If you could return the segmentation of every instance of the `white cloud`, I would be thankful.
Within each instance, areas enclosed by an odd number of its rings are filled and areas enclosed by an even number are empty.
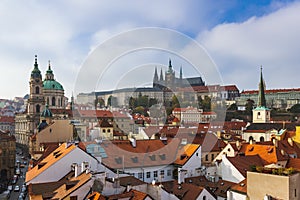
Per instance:
[[[69,98],[74,88],[74,84],[81,65],[90,52],[99,44],[112,36],[128,29],[149,26],[170,28],[196,36],[199,32],[215,25],[225,11],[235,5],[226,1],[217,4],[210,1],[150,1],[99,1],[95,0],[87,2],[83,0],[65,1],[43,1],[30,0],[23,4],[13,1],[5,0],[0,3],[0,67],[6,73],[1,73],[0,82],[0,87],[2,98],[11,98],[17,95],[22,96],[28,92],[28,80],[33,67],[34,55],[37,54],[43,76],[50,58],[56,78],[64,86],[66,94]],[[289,57],[296,63],[298,62],[292,51],[297,52],[299,45],[295,35],[299,35],[298,28],[293,20],[298,17],[296,12],[292,8],[298,9],[296,4],[292,4],[285,13],[283,9],[265,17],[253,19],[241,24],[221,24],[205,34],[199,35],[199,41],[204,44],[212,56],[220,67],[224,79],[233,83],[246,85],[245,80],[230,80],[230,73],[243,71],[243,67],[251,64],[256,66],[262,64],[266,67],[270,64],[265,60],[269,59],[275,62],[272,55],[276,55],[277,63],[286,66],[286,60],[278,61],[279,56]],[[266,33],[271,33],[276,38],[288,35],[288,39],[284,39],[276,46]],[[268,51],[260,50],[255,43],[264,43],[265,37],[271,41],[264,46]],[[262,52],[263,59],[252,51]],[[224,70],[229,66],[240,66],[230,70]],[[262,36],[254,37],[260,29]],[[285,52],[279,48],[285,49],[286,44],[290,49]],[[268,29],[262,28],[275,27],[272,32]],[[273,8],[282,6],[273,4]],[[165,65],[166,60],[160,62]],[[174,65],[181,65],[175,61]],[[279,30],[280,25],[284,30]],[[147,37],[146,34],[139,37]],[[25,88],[22,94],[21,88]]]
[[[198,37],[198,41],[203,44],[219,67],[225,83],[236,83],[240,89],[256,89],[259,77],[259,66],[263,65],[267,88],[300,87],[300,82],[298,78],[295,74],[299,68],[299,63],[300,39],[299,41],[300,29],[299,25],[300,17],[300,3],[293,3],[286,7],[282,8],[275,12],[268,15],[257,18],[254,17],[242,23],[238,23],[222,24],[215,27],[211,30],[201,34]]]

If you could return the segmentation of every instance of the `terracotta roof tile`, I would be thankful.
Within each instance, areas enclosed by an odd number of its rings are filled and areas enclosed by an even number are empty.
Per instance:
[[[31,180],[47,169],[51,166],[56,162],[61,159],[66,155],[76,148],[76,146],[72,144],[71,144],[66,148],[67,143],[63,143],[65,144],[60,145],[53,153],[49,154],[46,158],[41,161],[44,163],[40,163],[35,166],[29,171],[26,173],[26,177],[25,182],[27,182]]]
[[[231,187],[231,190],[234,191],[241,193],[246,195],[247,193],[247,179],[245,179],[239,183],[236,184]]]
[[[291,167],[296,169],[296,170],[300,171],[300,158],[289,158],[288,162],[287,163],[286,167],[289,168]]]
[[[173,194],[180,199],[187,200],[197,199],[197,198],[205,188],[200,186],[198,186],[191,184],[187,183],[183,183],[179,185],[176,180],[174,181],[162,182],[163,188],[165,190],[169,193],[171,193]]]
[[[264,166],[264,164],[261,158],[257,155],[247,155],[249,156],[245,156],[227,157],[227,158],[244,177],[246,177],[247,173],[247,171],[249,171],[251,166],[253,165],[258,166]]]
[[[176,161],[175,159],[174,164],[180,165],[184,165],[192,156],[197,150],[200,146],[201,145],[193,144],[188,144],[186,145],[185,145],[179,148],[178,153],[177,151]]]

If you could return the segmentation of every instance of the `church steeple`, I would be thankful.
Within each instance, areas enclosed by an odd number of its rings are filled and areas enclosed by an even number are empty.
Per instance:
[[[171,72],[173,71],[171,61],[171,59],[169,59],[169,67],[168,71]]]
[[[182,65],[180,68],[180,79],[181,81],[183,76],[182,69]]]
[[[263,79],[262,66],[261,67],[261,72],[260,76],[259,89],[258,98],[258,102],[257,106],[260,107],[266,107],[265,91],[265,83]]]
[[[46,71],[45,80],[54,80],[54,76],[53,72],[51,68],[50,59],[48,62],[48,70]]]
[[[35,79],[36,78],[42,79],[41,72],[38,67],[37,59],[37,55],[35,55],[35,59],[34,68],[31,73],[31,78]]]
[[[259,89],[257,107],[252,111],[253,113],[253,117],[252,119],[253,123],[269,123],[271,118],[270,113],[270,109],[268,109],[266,105],[265,90],[265,85],[263,77],[262,68],[261,66],[260,80],[259,85]]]
[[[162,68],[161,67],[160,77],[160,81],[164,81]]]
[[[153,83],[157,83],[158,82],[158,78],[157,67],[155,67],[155,71],[153,81]]]

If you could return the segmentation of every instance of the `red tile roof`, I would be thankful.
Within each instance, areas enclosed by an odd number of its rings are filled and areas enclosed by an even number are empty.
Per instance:
[[[205,188],[200,186],[198,186],[191,184],[187,183],[183,183],[179,185],[176,180],[174,181],[162,182],[163,187],[162,188],[169,193],[173,194],[180,199],[187,200],[197,199],[201,193]]]
[[[300,88],[292,88],[288,89],[273,89],[265,90],[266,95],[267,94],[274,93],[279,93],[294,92],[300,92]],[[245,90],[247,91],[242,91],[241,94],[258,94],[258,90]]]
[[[15,122],[14,117],[6,116],[0,116],[0,123],[14,123]]]
[[[251,166],[253,165],[258,166],[264,166],[264,164],[261,158],[257,155],[247,155],[249,156],[245,156],[227,157],[227,158],[238,171],[245,177],[247,176],[247,171],[249,171]]]

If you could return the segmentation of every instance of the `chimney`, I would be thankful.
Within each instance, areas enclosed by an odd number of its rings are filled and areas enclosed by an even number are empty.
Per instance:
[[[288,138],[288,142],[290,146],[293,146],[293,142],[292,138]]]
[[[221,139],[221,134],[222,136],[221,131],[217,131],[217,138],[220,139]]]
[[[88,169],[89,167],[89,163],[87,162],[82,162],[81,167],[81,171],[82,173]]]
[[[134,137],[129,139],[133,148],[136,148],[136,139]]]
[[[274,137],[272,141],[273,143],[276,148],[278,147],[278,140],[275,138]]]
[[[72,164],[74,165],[74,167],[75,175],[74,173],[75,178],[78,177],[79,173],[79,167],[77,163]]]
[[[241,147],[241,145],[239,141],[238,139],[236,142],[236,146],[239,151]]]
[[[186,170],[181,169],[183,168],[178,168],[178,184],[184,183]]]

